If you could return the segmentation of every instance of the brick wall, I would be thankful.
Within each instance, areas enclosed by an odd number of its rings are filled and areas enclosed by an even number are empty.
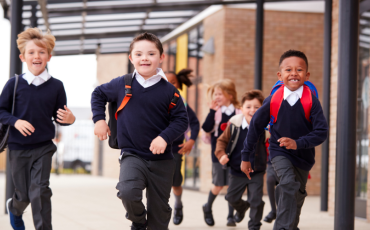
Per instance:
[[[236,84],[239,99],[245,91],[253,89],[254,79],[255,31],[255,11],[248,9],[225,8],[207,18],[203,21],[204,27],[204,37],[205,43],[212,35],[215,39],[215,55],[205,54],[203,61],[204,61],[203,84],[207,86],[220,79],[226,78],[233,79]],[[278,62],[281,54],[288,49],[296,49],[305,52],[309,61],[309,70],[311,74],[310,80],[316,84],[320,95],[322,95],[323,28],[323,14],[273,11],[265,11],[263,74],[263,93],[267,97],[273,85],[277,80]],[[210,147],[201,144],[201,191],[208,191],[211,185],[211,172]],[[310,195],[318,195],[320,191],[321,155],[321,147],[316,148],[316,163],[311,172],[312,179],[307,183],[307,190]],[[202,123],[208,113],[208,106],[205,99],[201,105],[203,115],[199,118]],[[202,93],[203,98],[206,98],[204,89]]]

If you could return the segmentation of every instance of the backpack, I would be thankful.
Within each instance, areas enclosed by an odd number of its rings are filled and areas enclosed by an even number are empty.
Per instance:
[[[272,95],[270,105],[270,118],[269,127],[270,131],[274,123],[276,123],[279,110],[282,102],[284,98],[284,85],[282,81],[278,81],[273,87],[271,91],[270,95]],[[316,88],[313,83],[309,81],[305,81],[302,96],[300,100],[304,110],[306,119],[310,122],[311,122],[311,117],[312,99],[312,95],[315,95],[316,98],[319,98],[317,89]]]
[[[10,126],[9,125],[5,125],[1,123],[0,124],[0,153],[4,151],[7,146],[7,142],[9,135],[10,130]],[[19,76],[17,75],[15,75],[15,82],[13,96],[12,109],[11,114],[14,115],[14,111],[16,95],[16,92],[18,84]]]
[[[131,87],[133,79],[134,79],[135,75],[131,74],[128,74],[123,76],[125,83],[125,96],[121,103],[119,107],[116,101],[108,103],[108,110],[109,118],[108,125],[111,132],[111,136],[109,136],[108,141],[109,146],[114,149],[119,149],[118,145],[117,134],[117,123],[118,113],[125,107],[132,96],[132,91]],[[168,109],[168,113],[170,113],[170,110],[175,107],[179,99],[180,95],[180,94],[176,88],[176,92],[175,92]]]

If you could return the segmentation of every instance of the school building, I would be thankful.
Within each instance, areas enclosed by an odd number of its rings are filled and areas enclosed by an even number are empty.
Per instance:
[[[307,185],[307,194],[312,195],[321,195],[321,210],[336,216],[336,229],[351,229],[348,224],[348,218],[358,217],[367,219],[370,223],[370,200],[369,141],[370,129],[369,96],[370,54],[370,0],[280,1],[258,1],[228,1],[235,4],[224,3],[226,1],[192,1],[204,3],[189,3],[187,10],[196,9],[196,13],[181,14],[182,19],[164,19],[163,24],[169,27],[154,29],[144,22],[136,32],[147,31],[155,33],[160,36],[164,46],[166,57],[161,67],[164,71],[179,71],[185,67],[193,70],[193,85],[181,92],[197,115],[201,124],[209,112],[207,88],[216,81],[227,78],[235,82],[239,99],[244,92],[259,87],[267,97],[272,87],[277,80],[278,62],[281,54],[290,49],[301,50],[308,56],[310,80],[316,85],[321,103],[330,125],[330,133],[327,142],[316,148],[316,163],[310,173],[311,177]],[[116,77],[134,70],[128,59],[128,46],[135,32],[125,38],[115,38],[98,34],[88,35],[73,34],[66,38],[61,31],[53,30],[63,41],[56,46],[56,55],[95,53],[97,60],[97,79],[99,84],[105,83]],[[185,158],[183,169],[185,179],[184,187],[202,192],[208,192],[211,186],[211,147],[198,138],[194,150]],[[96,138],[92,174],[116,178],[120,175],[117,158],[119,151],[109,148],[107,141],[100,142]],[[177,3],[170,6],[156,0],[146,15],[146,19],[153,17],[156,9],[179,9]],[[48,7],[49,15],[60,13],[60,9]],[[76,39],[76,48],[67,47],[68,41]],[[72,9],[80,13],[90,8],[89,4],[80,9]],[[221,5],[207,5],[203,2],[216,2]],[[114,47],[114,38],[122,44]],[[94,36],[102,36],[97,41],[93,41]],[[88,16],[82,14],[84,20],[89,20]],[[93,13],[98,14],[100,10],[96,9]],[[137,13],[141,10],[133,7]]]

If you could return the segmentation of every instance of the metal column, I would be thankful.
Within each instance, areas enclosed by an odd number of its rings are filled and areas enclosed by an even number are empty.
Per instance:
[[[10,61],[10,77],[12,77],[16,74],[22,74],[22,63],[19,58],[20,53],[17,47],[17,43],[16,42],[18,34],[23,30],[22,19],[22,14],[23,0],[12,0],[11,5],[11,15],[10,19],[11,23],[11,38]],[[11,198],[14,192],[14,185],[12,180],[9,159],[9,151],[7,151],[6,170],[6,192],[5,199]],[[5,209],[5,213],[7,213],[6,208]]]
[[[334,230],[354,230],[355,179],[356,159],[356,122],[357,100],[357,82],[358,66],[359,12],[359,1],[347,0],[339,0],[339,35],[338,64],[337,115],[337,129],[336,152],[336,175],[335,198],[335,209]]]
[[[255,48],[255,69],[254,84],[254,88],[262,90],[262,71],[263,67],[262,63],[263,59],[263,43],[264,11],[263,7],[264,3],[264,0],[257,0],[256,3],[257,3],[256,16],[256,27]]]
[[[323,82],[323,112],[329,126],[330,128],[330,90],[331,68],[331,49],[332,11],[332,0],[325,0],[325,8],[324,31],[324,59]],[[324,142],[322,146],[321,179],[321,211],[328,211],[328,183],[329,161],[329,136],[328,139]]]

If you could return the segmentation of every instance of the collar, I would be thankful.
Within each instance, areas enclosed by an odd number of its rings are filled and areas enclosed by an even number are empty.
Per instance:
[[[221,109],[222,113],[226,113],[227,115],[231,115],[235,110],[235,108],[233,104],[232,103],[228,106],[222,106]]]
[[[300,98],[302,98],[303,90],[303,84],[301,87],[294,91],[289,90],[285,85],[284,88],[284,100],[286,100],[292,93],[296,93],[299,97]]]
[[[23,78],[27,81],[29,85],[31,85],[35,78],[38,77],[39,77],[46,82],[48,80],[52,77],[51,76],[48,72],[46,68],[40,75],[36,76],[31,73],[28,69],[29,68],[27,68],[24,75],[23,74]]]
[[[242,124],[241,126],[243,130],[246,128],[250,129],[249,128],[249,125],[245,118],[246,117],[243,117]]]
[[[154,75],[151,77],[145,80],[144,77],[141,76],[136,69],[134,71],[132,76],[134,77],[136,74],[136,77],[142,78],[142,80],[146,81],[150,80],[154,78],[160,77],[166,80],[167,82],[168,80],[166,76],[161,68],[157,68],[156,71],[157,72],[156,75]]]

